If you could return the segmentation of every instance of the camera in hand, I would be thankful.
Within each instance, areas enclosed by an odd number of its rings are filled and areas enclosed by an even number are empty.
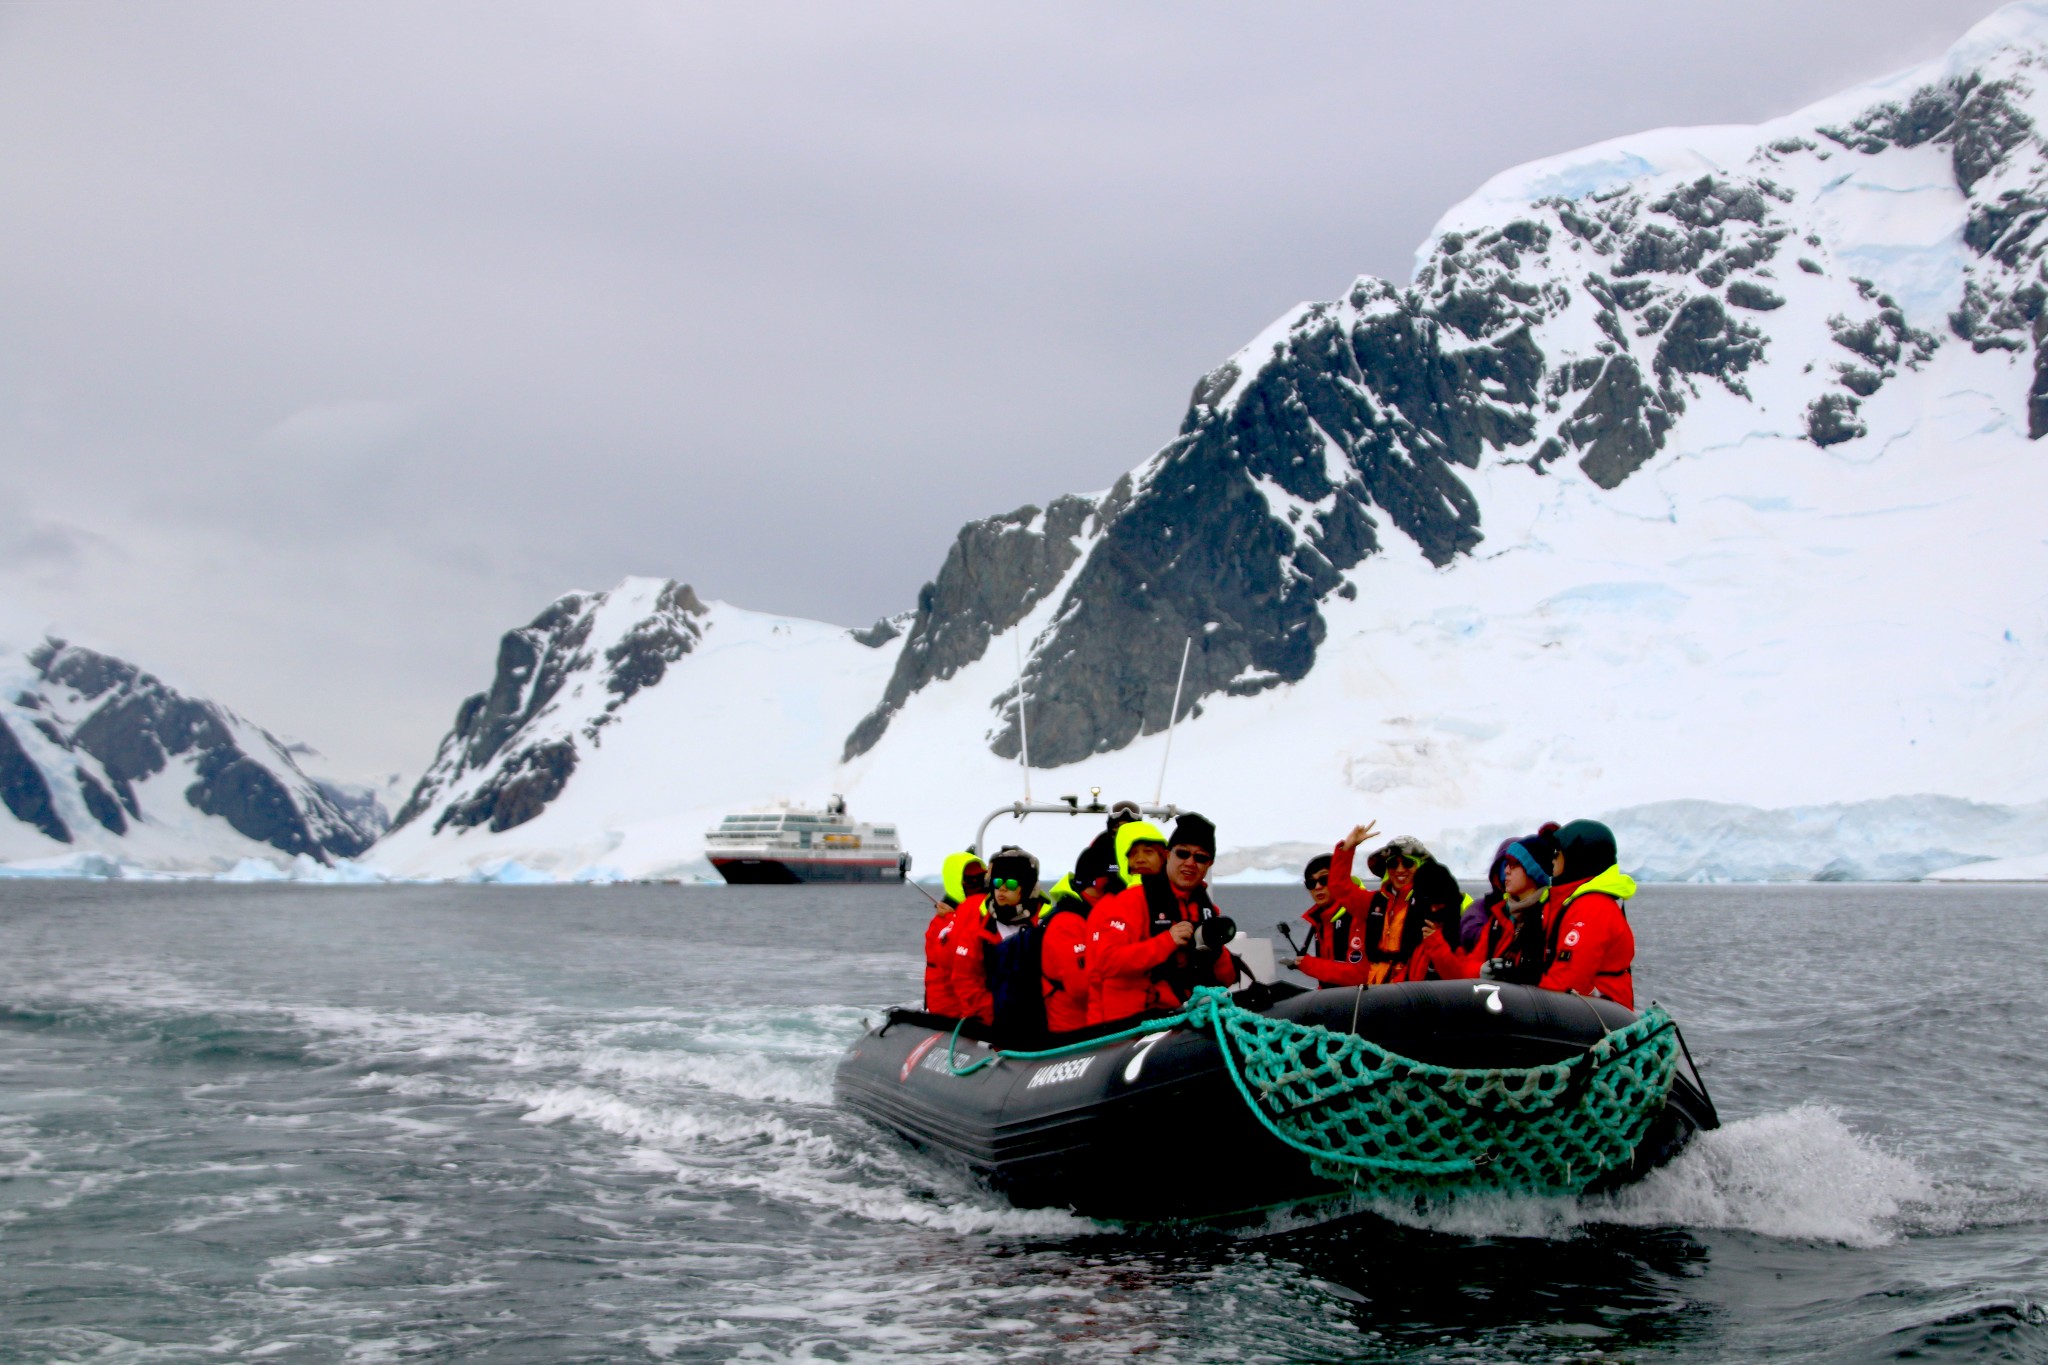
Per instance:
[[[1236,927],[1233,920],[1225,916],[1216,916],[1197,923],[1191,944],[1196,950],[1206,952],[1219,950],[1236,936]]]

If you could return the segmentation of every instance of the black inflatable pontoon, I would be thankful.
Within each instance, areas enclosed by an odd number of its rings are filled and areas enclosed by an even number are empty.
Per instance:
[[[1208,1219],[1342,1193],[1349,1187],[1316,1174],[1308,1157],[1277,1140],[1252,1114],[1227,1073],[1214,1033],[1169,1023],[1159,1032],[1107,1041],[1099,1048],[1043,1061],[1006,1058],[964,1077],[952,1074],[947,1061],[955,1020],[897,1009],[856,1043],[837,1069],[836,1092],[840,1105],[888,1128],[938,1157],[964,1165],[1020,1207],[1069,1207],[1092,1217],[1119,1220]],[[1637,1017],[1619,1004],[1516,985],[1460,981],[1317,990],[1280,999],[1262,1013],[1357,1036],[1414,1061],[1471,1069],[1526,1068],[1567,1061]],[[1714,1106],[1687,1058],[1627,1167],[1605,1173],[1594,1189],[1627,1183],[1674,1156],[1696,1131],[1719,1126]],[[990,1040],[971,1023],[961,1030],[953,1055],[962,1068],[990,1055]],[[1128,1020],[1097,1032],[1127,1030]]]

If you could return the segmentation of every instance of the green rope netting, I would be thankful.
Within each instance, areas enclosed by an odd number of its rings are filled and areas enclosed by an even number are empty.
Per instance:
[[[1567,1061],[1532,1068],[1464,1069],[1427,1064],[1400,1056],[1354,1035],[1239,1009],[1220,988],[1203,987],[1180,1015],[1153,1020],[1115,1035],[1039,1052],[995,1052],[962,1068],[948,1051],[949,1070],[964,1076],[1006,1057],[1031,1060],[1095,1050],[1124,1038],[1185,1025],[1214,1031],[1232,1081],[1253,1114],[1282,1143],[1310,1157],[1313,1170],[1326,1179],[1381,1189],[1487,1188],[1525,1192],[1579,1193],[1603,1174],[1626,1167],[1669,1093],[1680,1047],[1674,1022],[1656,1005]]]
[[[1220,992],[1200,993],[1189,1009],[1190,1020],[1213,1027],[1235,1084],[1255,1115],[1279,1140],[1311,1157],[1314,1170],[1325,1178],[1363,1184],[1479,1186],[1529,1192],[1579,1192],[1604,1173],[1627,1166],[1669,1093],[1680,1045],[1668,1014],[1655,1006],[1570,1060],[1533,1068],[1463,1069],[1416,1062],[1349,1034],[1268,1017],[1237,1008]]]

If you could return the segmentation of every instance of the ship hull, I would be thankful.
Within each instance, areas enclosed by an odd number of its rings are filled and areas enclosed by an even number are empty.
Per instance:
[[[819,883],[841,884],[899,882],[905,878],[900,860],[806,859],[794,857],[747,857],[711,856],[710,862],[727,883],[738,885],[785,885]]]

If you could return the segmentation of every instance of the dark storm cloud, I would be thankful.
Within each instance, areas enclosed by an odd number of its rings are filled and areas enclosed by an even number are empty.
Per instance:
[[[1193,380],[1297,300],[1334,296],[1359,272],[1405,276],[1415,245],[1445,207],[1514,162],[1655,125],[1757,120],[1939,51],[1991,6],[1879,0],[1788,5],[1712,5],[745,5],[0,5],[0,477],[18,491],[0,536],[9,621],[47,619],[319,744],[346,770],[420,765],[463,691],[482,684],[496,635],[569,587],[605,587],[627,572],[674,576],[742,604],[856,623],[908,606],[963,519],[1108,483],[1172,434]]]

